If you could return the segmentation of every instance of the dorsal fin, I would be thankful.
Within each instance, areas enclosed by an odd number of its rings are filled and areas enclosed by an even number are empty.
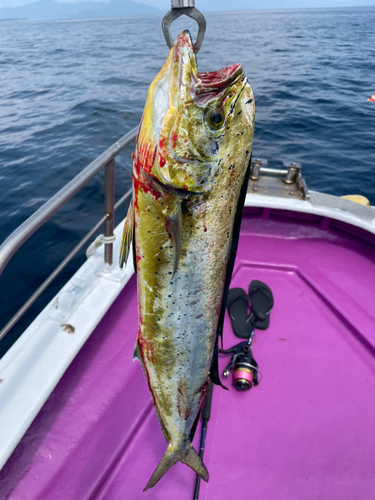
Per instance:
[[[251,156],[249,163],[241,189],[235,215],[232,237],[230,255],[228,260],[223,297],[218,323],[216,341],[210,369],[210,378],[213,383],[227,389],[223,385],[220,380],[218,365],[218,355],[219,351],[218,344],[220,337],[222,345],[223,327],[226,307],[229,289],[233,271],[238,246],[243,210],[246,196],[251,165]]]
[[[120,268],[123,268],[124,264],[126,265],[128,258],[129,254],[130,246],[134,238],[134,200],[132,199],[129,206],[127,215],[125,220],[123,232],[120,252],[119,263]]]

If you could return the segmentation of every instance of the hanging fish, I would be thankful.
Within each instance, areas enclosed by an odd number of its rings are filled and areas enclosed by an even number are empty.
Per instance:
[[[128,260],[131,241],[137,277],[139,328],[134,355],[141,362],[168,448],[146,486],[145,490],[153,487],[168,469],[178,461],[187,464],[207,482],[207,469],[192,446],[189,435],[206,393],[209,380],[220,383],[217,373],[217,338],[223,323],[226,293],[232,271],[247,183],[254,130],[254,103],[252,90],[239,63],[217,71],[199,74],[190,33],[185,31],[178,36],[161,71],[150,86],[133,157],[133,197],[125,223],[120,260],[120,267]]]
[[[375,92],[368,100],[368,101],[373,102],[375,102]]]

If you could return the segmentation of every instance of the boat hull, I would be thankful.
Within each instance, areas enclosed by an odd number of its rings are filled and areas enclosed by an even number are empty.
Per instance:
[[[210,474],[210,483],[201,485],[201,499],[283,499],[368,500],[375,490],[375,432],[375,322],[374,305],[375,241],[373,235],[353,226],[317,215],[247,207],[244,213],[237,257],[231,286],[246,288],[253,279],[263,280],[271,287],[275,302],[268,331],[256,331],[253,352],[262,373],[261,384],[245,393],[215,388],[206,444],[205,461]],[[177,464],[153,491],[141,493],[155,464],[165,451],[165,443],[138,363],[132,363],[133,342],[137,332],[136,280],[133,276],[71,365],[5,466],[0,473],[1,499],[32,499],[147,499],[191,499],[194,490],[195,474],[183,464]],[[224,330],[224,347],[229,348],[237,342],[226,316]],[[220,358],[221,372],[229,358]]]

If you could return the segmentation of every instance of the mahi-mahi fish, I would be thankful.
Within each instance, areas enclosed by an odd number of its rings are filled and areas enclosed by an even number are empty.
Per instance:
[[[139,327],[134,355],[141,362],[168,448],[143,491],[153,487],[170,467],[179,461],[188,465],[207,482],[207,469],[192,446],[189,436],[210,382],[220,383],[217,373],[218,336],[222,327],[225,308],[225,299],[232,271],[250,164],[254,125],[254,102],[252,90],[240,64],[234,64],[218,71],[199,73],[190,32],[184,31],[177,38],[161,71],[150,86],[133,156],[133,195],[125,222],[120,259],[121,268],[128,259],[132,241],[134,263],[137,275]]]

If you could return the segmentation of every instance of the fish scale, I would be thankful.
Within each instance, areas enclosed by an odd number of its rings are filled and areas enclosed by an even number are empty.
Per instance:
[[[150,87],[133,158],[133,198],[125,224],[120,263],[126,262],[132,240],[136,264],[139,324],[135,353],[142,365],[164,435],[169,444],[166,452],[144,490],[154,486],[168,469],[178,461],[186,463],[207,482],[209,473],[190,443],[189,435],[206,393],[209,380],[213,377],[215,347],[222,320],[223,298],[229,283],[228,275],[238,228],[234,228],[236,214],[242,212],[244,188],[251,154],[254,125],[254,106],[252,90],[239,64],[215,72],[198,74],[190,33],[186,31],[179,35],[163,68]]]

